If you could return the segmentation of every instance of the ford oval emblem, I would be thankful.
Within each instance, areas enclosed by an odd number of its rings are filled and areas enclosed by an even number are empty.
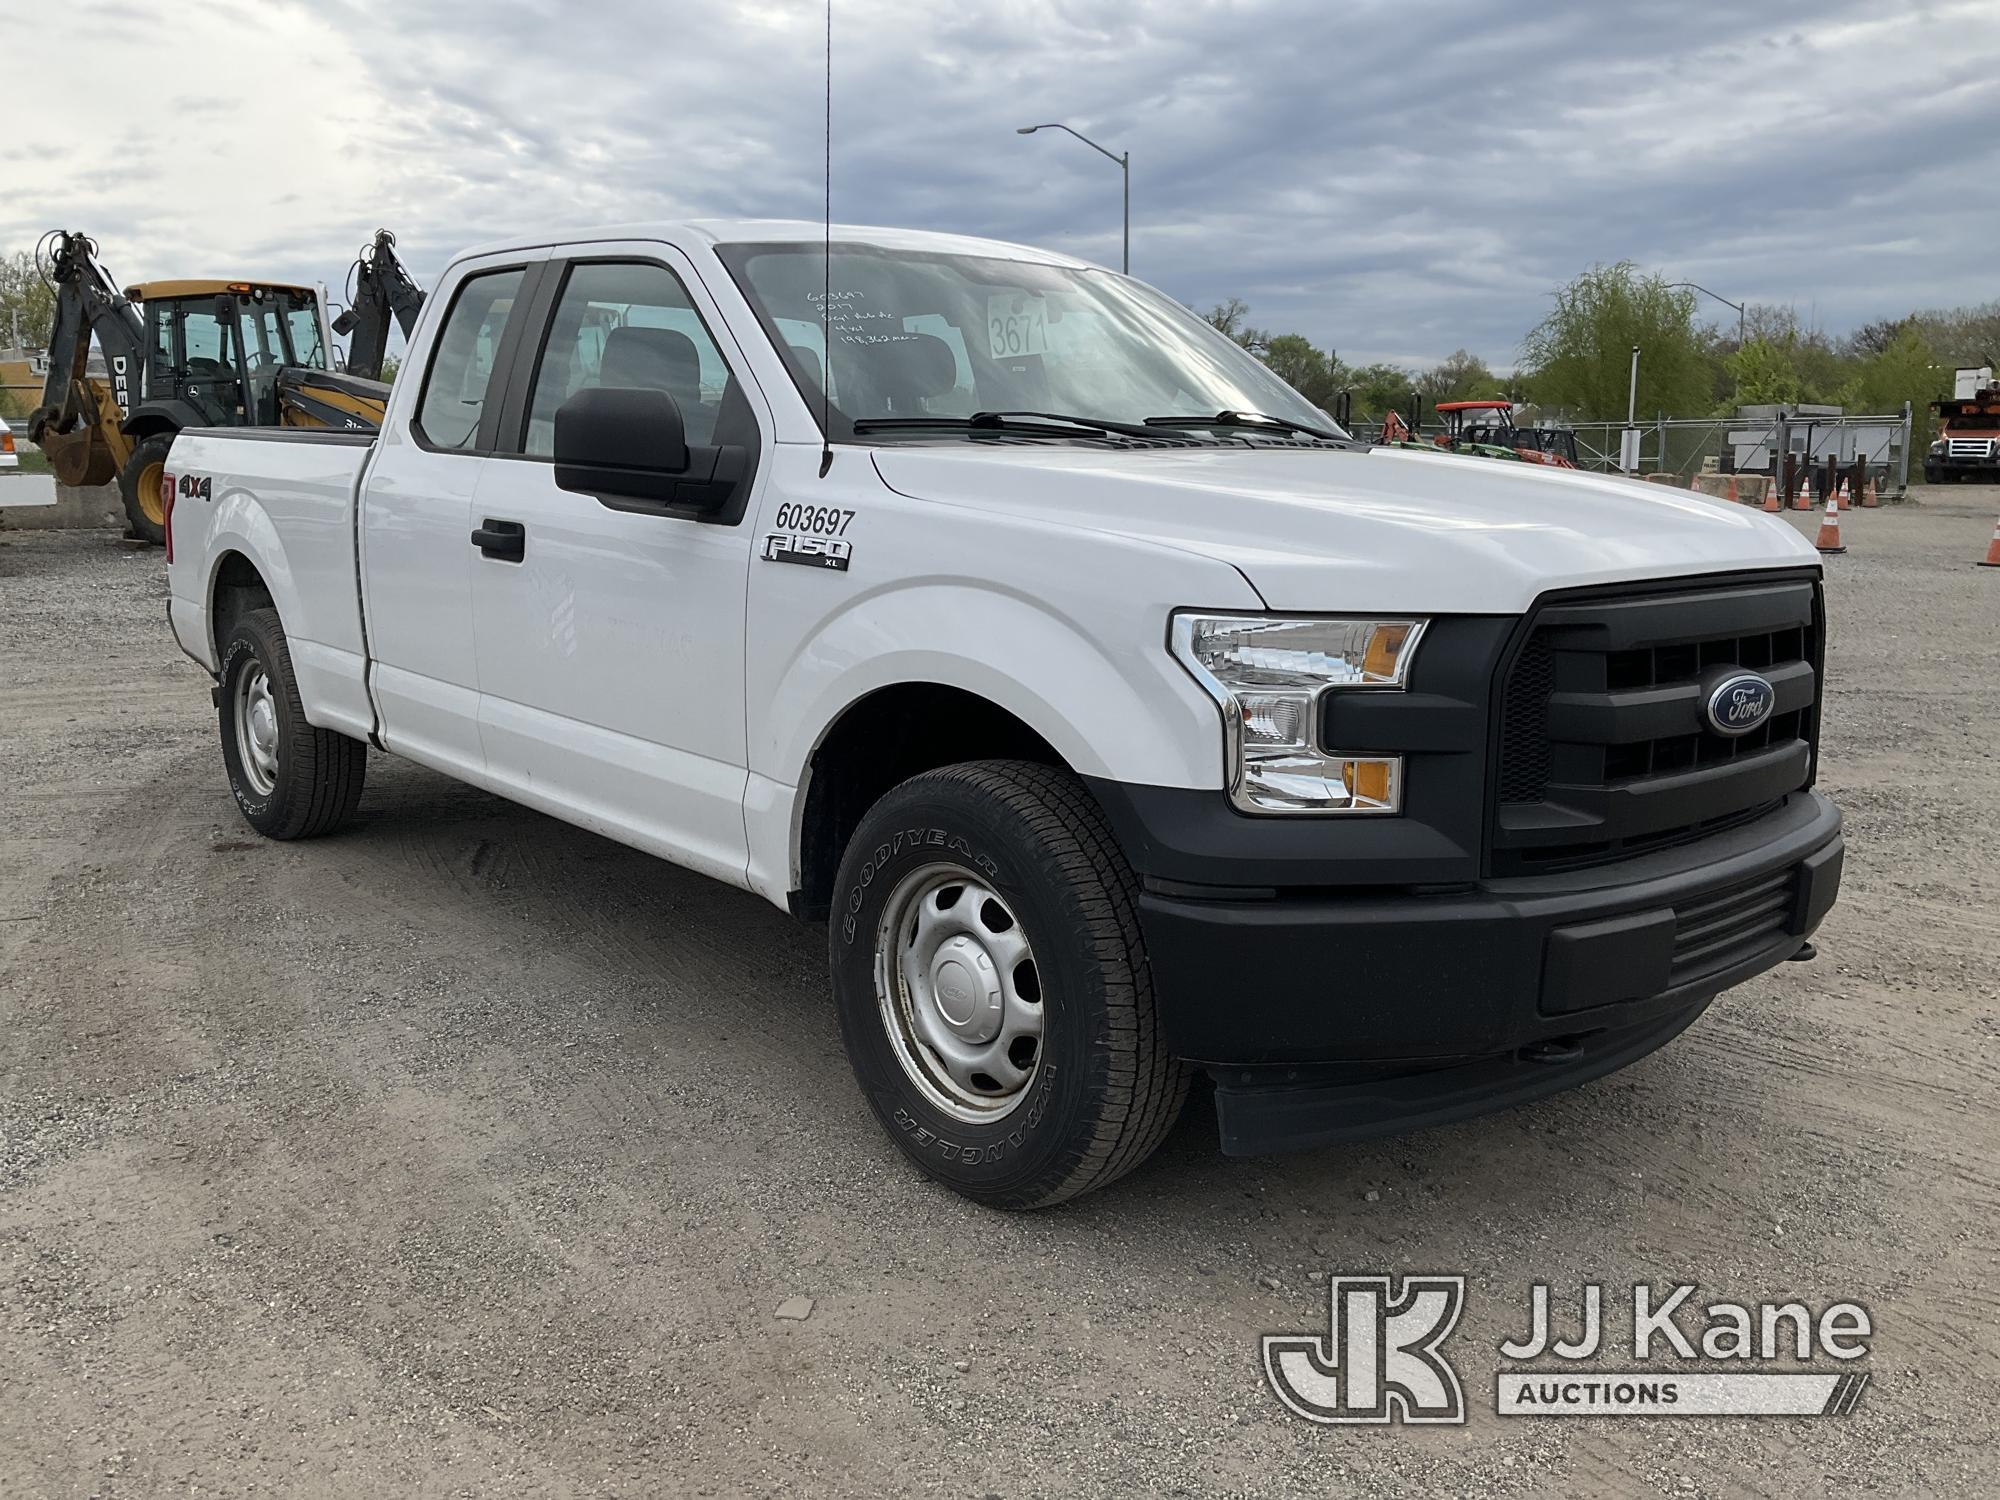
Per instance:
[[[1771,683],[1762,676],[1749,672],[1737,672],[1726,677],[1710,691],[1705,704],[1705,716],[1709,727],[1718,734],[1728,737],[1738,737],[1754,731],[1769,719],[1775,704],[1775,692]]]

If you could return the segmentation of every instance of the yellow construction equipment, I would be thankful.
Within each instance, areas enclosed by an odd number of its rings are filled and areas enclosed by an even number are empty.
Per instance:
[[[37,264],[57,296],[42,403],[29,418],[29,434],[47,456],[59,482],[76,486],[118,481],[132,534],[158,544],[164,537],[160,481],[173,436],[189,427],[282,426],[369,430],[379,426],[389,390],[384,383],[332,370],[331,335],[322,298],[312,287],[254,280],[186,279],[150,282],[120,289],[99,263],[97,243],[77,231],[56,231],[37,247]],[[102,378],[88,368],[93,338],[104,360]]]

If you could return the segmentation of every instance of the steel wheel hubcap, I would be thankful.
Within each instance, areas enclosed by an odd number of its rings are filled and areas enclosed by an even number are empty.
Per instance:
[[[279,764],[279,739],[276,708],[267,673],[260,663],[251,662],[239,677],[236,690],[235,719],[239,756],[246,779],[258,796],[269,796],[274,790]]]
[[[884,1024],[903,1071],[933,1105],[967,1122],[989,1122],[1007,1115],[1025,1098],[1040,1066],[1044,1021],[1041,987],[1029,939],[1009,906],[985,879],[958,865],[929,865],[903,877],[887,900],[876,939],[876,985]]]

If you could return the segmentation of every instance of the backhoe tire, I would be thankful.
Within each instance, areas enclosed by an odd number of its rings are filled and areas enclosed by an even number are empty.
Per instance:
[[[975,1201],[1007,1210],[1047,1207],[1109,1183],[1147,1159],[1179,1117],[1189,1088],[1189,1069],[1165,1051],[1137,910],[1138,882],[1089,790],[1066,769],[998,759],[953,765],[914,777],[886,793],[863,818],[842,859],[829,926],[832,978],[848,1058],[876,1117],[903,1152],[924,1172]]]
[[[307,722],[286,639],[275,608],[250,609],[236,620],[222,644],[218,714],[224,759],[232,792],[243,815],[256,831],[276,840],[309,839],[335,830],[352,815],[364,788],[367,744]]]
[[[142,440],[135,448],[118,478],[124,509],[132,535],[155,545],[165,545],[165,512],[160,486],[174,434],[158,434]]]

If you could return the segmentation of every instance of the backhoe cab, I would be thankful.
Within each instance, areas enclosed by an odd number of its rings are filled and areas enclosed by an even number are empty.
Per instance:
[[[321,298],[311,287],[266,282],[189,279],[143,283],[120,290],[97,261],[96,243],[78,232],[57,232],[44,239],[37,262],[57,294],[43,402],[30,416],[29,431],[64,485],[118,482],[133,535],[158,543],[164,539],[164,508],[160,488],[167,452],[176,433],[191,427],[292,426],[372,430],[380,423],[388,388],[329,369],[331,338]],[[93,336],[103,355],[107,380],[86,373]]]

